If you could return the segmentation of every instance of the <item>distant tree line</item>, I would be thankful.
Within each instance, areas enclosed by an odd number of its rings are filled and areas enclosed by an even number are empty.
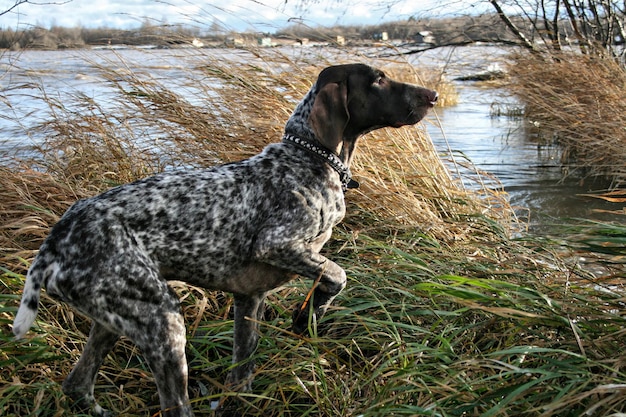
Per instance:
[[[0,29],[0,48],[17,50],[22,48],[45,49],[80,48],[90,45],[144,45],[148,44],[163,45],[187,42],[199,36],[200,32],[198,28],[179,25],[153,25],[149,23],[144,23],[139,28],[129,30],[110,28],[86,28],[78,27],[70,28],[55,26],[48,29],[40,27],[33,27],[22,30],[15,30],[11,28]]]
[[[320,27],[314,27],[301,24],[294,24],[272,34],[248,33],[247,36],[273,36],[280,39],[290,39],[295,41],[305,39],[316,42],[323,42],[335,40],[337,36],[342,36],[349,42],[380,40],[382,32],[386,32],[389,39],[417,42],[421,33],[427,32],[431,34],[436,45],[460,44],[480,41],[489,42],[511,43],[515,40],[506,25],[494,14],[474,17],[470,16],[442,19],[412,19],[375,25]],[[68,28],[55,26],[48,29],[37,27],[22,30],[0,29],[0,48],[9,49],[19,49],[23,48],[44,49],[78,48],[94,45],[144,45],[148,44],[162,46],[191,42],[195,37],[207,42],[225,42],[227,39],[242,35],[221,30],[219,26],[212,25],[202,32],[199,28],[179,25],[154,25],[146,22],[137,28],[129,30],[109,28],[84,28],[80,27]]]
[[[431,19],[419,20],[413,17],[405,22],[389,25],[380,25],[374,28],[361,28],[365,31],[385,29],[392,38],[415,38],[410,34],[416,30],[431,30],[438,44],[431,47],[445,45],[461,45],[479,41],[506,43],[517,45],[533,52],[558,55],[564,47],[574,47],[584,54],[610,57],[626,68],[626,1],[622,0],[475,0],[467,2],[468,10],[476,6],[476,11],[487,3],[492,7],[492,12],[474,16],[470,15],[447,19]],[[313,37],[317,34],[315,29],[294,27],[293,32],[299,31],[302,36]],[[315,4],[317,0],[293,0],[304,8]],[[418,53],[431,46],[419,45],[406,53]],[[392,7],[397,0],[385,0],[385,6]],[[446,8],[446,0],[438,4],[437,8]],[[343,0],[334,0],[341,4]]]
[[[611,51],[613,55],[623,56],[624,48],[613,48],[624,43],[624,13],[618,8],[616,13],[609,8],[602,12],[595,9],[591,14],[571,5],[564,14],[558,7],[550,15],[547,8],[529,15],[525,12],[514,15],[505,14],[498,0],[490,0],[497,12],[474,16],[469,15],[449,18],[417,18],[374,25],[318,27],[295,23],[272,34],[254,33],[244,34],[249,37],[273,36],[280,39],[301,40],[307,39],[316,42],[334,41],[340,35],[349,43],[380,40],[384,31],[390,40],[401,40],[408,44],[419,44],[425,32],[429,34],[430,44],[416,46],[415,52],[428,48],[451,45],[463,45],[478,42],[485,42],[518,45],[534,50],[539,43],[545,48],[558,50],[566,43],[575,43],[585,51],[597,48]],[[41,49],[78,48],[90,45],[147,45],[168,46],[190,42],[197,37],[206,44],[223,43],[242,34],[224,31],[219,24],[210,25],[204,29],[181,25],[155,25],[147,21],[135,29],[126,30],[111,28],[68,28],[55,26],[48,29],[37,27],[22,30],[0,29],[0,48],[9,49],[33,48]],[[564,8],[570,0],[554,0]]]
[[[323,27],[313,27],[301,24],[295,24],[277,32],[278,37],[305,38],[315,41],[326,41],[340,35],[353,40],[373,40],[380,39],[380,34],[386,32],[389,39],[402,40],[408,43],[421,41],[424,32],[428,32],[434,40],[434,45],[442,45],[459,44],[475,42],[483,42],[510,43],[514,40],[507,28],[495,14],[478,16],[463,16],[448,18],[439,18],[411,19],[378,24],[376,25]]]

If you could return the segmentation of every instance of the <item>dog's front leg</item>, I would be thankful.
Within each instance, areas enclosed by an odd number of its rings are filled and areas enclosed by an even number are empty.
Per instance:
[[[281,245],[267,246],[257,253],[256,259],[290,272],[312,280],[318,283],[313,294],[312,304],[314,317],[319,320],[337,295],[345,288],[347,279],[345,271],[338,265],[317,252],[312,246],[296,242],[291,242]],[[295,333],[303,334],[308,327],[309,317],[309,310],[306,305],[302,309],[302,305],[294,311],[292,327]]]
[[[255,366],[254,362],[249,359],[254,352],[257,346],[259,336],[258,329],[258,322],[262,317],[265,298],[265,293],[258,293],[260,294],[248,295],[234,294],[235,305],[233,360],[234,367],[229,373],[227,379],[227,386],[237,391],[249,391],[251,388],[252,376]]]
[[[292,329],[295,333],[304,334],[309,326],[310,311],[312,306],[313,318],[317,320],[321,319],[338,294],[345,288],[347,279],[345,271],[334,262],[327,259],[322,267],[322,272],[318,276],[319,282],[314,289],[313,295],[310,301],[306,299],[293,311]]]

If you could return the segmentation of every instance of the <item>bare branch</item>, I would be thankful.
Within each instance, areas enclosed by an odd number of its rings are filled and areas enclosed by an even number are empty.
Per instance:
[[[526,37],[517,27],[504,12],[500,6],[497,0],[489,0],[494,7],[498,15],[501,19],[517,38],[521,41],[523,46],[530,50],[534,51],[536,50],[532,42],[529,41]]]
[[[6,10],[0,11],[0,16],[9,13],[19,6],[23,4],[28,4],[40,6],[51,5],[63,5],[71,2],[73,0],[68,0],[56,2],[57,1],[45,2],[40,2],[29,0],[13,0],[16,2]]]
[[[444,47],[456,47],[465,46],[482,43],[497,44],[509,46],[519,46],[519,43],[511,40],[496,40],[489,38],[491,39],[471,39],[455,40],[433,44],[421,45],[412,49],[404,51],[400,51],[376,54],[376,56],[381,58],[397,56],[410,55],[417,54]]]
[[[15,4],[14,4],[7,9],[3,11],[0,11],[0,16],[1,16],[10,12],[20,5],[26,3],[28,3],[28,0],[15,0]]]

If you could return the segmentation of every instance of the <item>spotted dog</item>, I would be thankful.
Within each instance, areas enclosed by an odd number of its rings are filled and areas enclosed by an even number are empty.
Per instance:
[[[178,299],[167,280],[181,280],[200,287],[234,293],[234,367],[227,377],[227,385],[233,389],[250,390],[254,364],[248,360],[258,344],[258,326],[267,293],[299,275],[316,281],[310,309],[318,321],[336,296],[346,286],[346,274],[340,266],[318,253],[345,214],[344,191],[359,184],[352,180],[349,168],[358,137],[375,129],[415,124],[422,119],[437,100],[437,92],[391,80],[381,71],[360,63],[327,67],[288,120],[282,142],[269,145],[261,153],[249,159],[202,170],[167,172],[108,190],[102,194],[76,202],[50,231],[28,273],[21,303],[12,330],[19,339],[27,332],[36,317],[41,289],[91,318],[93,323],[83,355],[62,385],[64,392],[80,407],[100,416],[111,415],[94,401],[94,381],[102,362],[122,334],[139,346],[155,377],[163,416],[193,416],[188,396],[185,327]],[[306,332],[309,308],[294,311],[293,331]]]

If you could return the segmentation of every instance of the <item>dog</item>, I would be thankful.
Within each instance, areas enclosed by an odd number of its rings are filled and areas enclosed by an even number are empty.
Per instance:
[[[407,126],[419,122],[438,99],[435,91],[391,80],[382,71],[363,64],[350,64],[327,67],[287,121],[282,142],[268,145],[261,153],[246,160],[205,169],[163,173],[111,189],[95,197],[76,201],[53,227],[28,271],[20,306],[12,328],[17,338],[23,337],[36,317],[41,289],[92,319],[92,326],[83,354],[61,387],[78,408],[90,410],[96,416],[110,416],[94,399],[94,382],[102,362],[122,334],[139,346],[156,380],[163,417],[193,417],[187,390],[186,333],[179,301],[167,280],[180,280],[202,288],[231,292],[234,296],[234,333],[233,366],[225,383],[234,390],[250,391],[254,364],[248,360],[258,343],[257,321],[261,319],[266,293],[299,276],[316,281],[310,306],[302,305],[294,311],[292,329],[299,334],[306,331],[313,314],[318,321],[346,283],[346,272],[319,252],[345,214],[344,192],[357,186],[349,169],[359,136],[378,128]]]

